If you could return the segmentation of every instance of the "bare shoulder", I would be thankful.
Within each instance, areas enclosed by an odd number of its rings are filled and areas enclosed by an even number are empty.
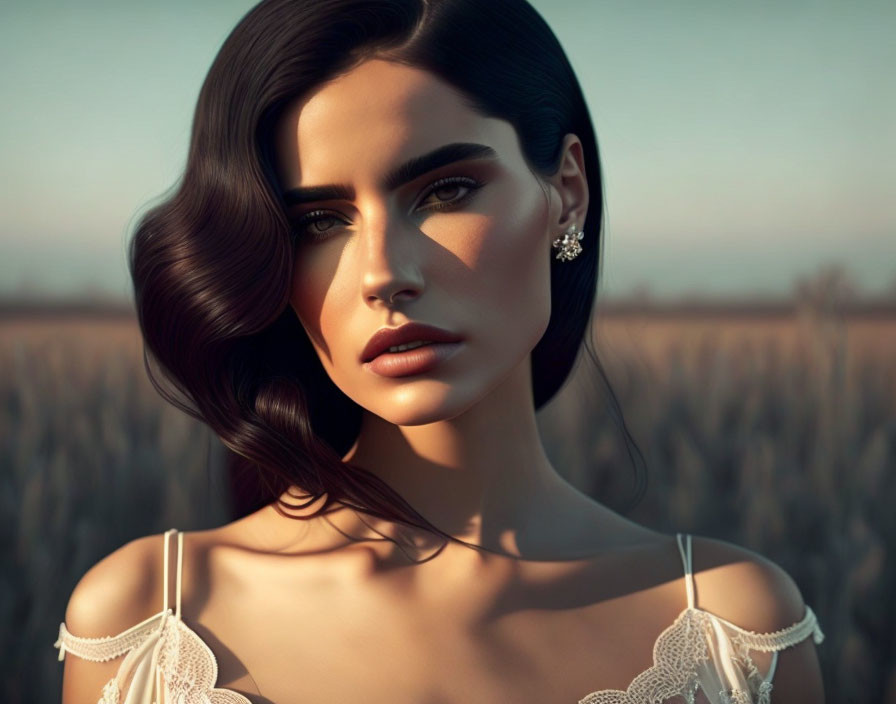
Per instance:
[[[759,633],[773,633],[799,622],[807,615],[807,607],[799,588],[789,574],[776,563],[753,551],[726,541],[705,537],[692,536],[692,564],[694,576],[696,606],[746,629]],[[814,641],[810,636],[799,643],[780,652],[774,676],[774,701],[819,703],[824,701],[821,673]]]
[[[98,561],[81,578],[70,595],[64,617],[65,627],[74,636],[84,638],[101,638],[116,635],[161,611],[161,596],[163,538],[162,534],[143,537],[129,542]],[[104,662],[94,662],[66,652],[64,663],[62,694],[62,704],[94,704],[100,696],[104,685],[113,678],[121,665],[124,655]]]
[[[692,565],[695,578],[695,593],[696,605],[746,629],[761,632],[771,632],[793,624],[805,617],[805,604],[799,588],[789,574],[776,563],[749,549],[723,540],[698,536],[692,536]]]
[[[66,627],[72,634],[82,637],[99,637],[115,635],[161,610],[161,600],[152,599],[160,593],[162,578],[163,535],[159,534],[138,538],[127,543],[100,560],[85,573],[75,587],[69,599],[65,614]]]

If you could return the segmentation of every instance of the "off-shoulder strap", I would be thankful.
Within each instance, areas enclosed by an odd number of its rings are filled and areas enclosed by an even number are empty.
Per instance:
[[[747,630],[714,614],[695,608],[695,589],[692,562],[692,542],[690,534],[677,533],[676,538],[684,569],[688,602],[688,606],[696,618],[705,619],[712,625],[717,639],[716,643],[729,643],[729,648],[734,647],[740,652],[740,656],[754,669],[749,651],[759,651],[771,654],[769,668],[760,686],[758,702],[768,702],[768,695],[778,662],[778,652],[802,642],[811,635],[816,645],[821,643],[825,636],[821,630],[816,616],[809,606],[805,605],[805,615],[800,621],[771,633],[763,633]],[[722,701],[742,701],[729,698]],[[725,625],[728,629],[722,629],[721,624]],[[680,653],[676,651],[676,657],[680,657]]]
[[[720,617],[713,615],[713,618],[723,623],[731,629],[735,639],[749,649],[770,652],[786,649],[801,642],[811,635],[814,642],[819,645],[825,637],[819,625],[816,615],[810,607],[806,604],[804,617],[799,621],[789,626],[770,633],[760,633],[744,629]]]
[[[804,618],[789,626],[770,633],[759,633],[744,629],[726,620],[714,615],[710,615],[713,620],[723,623],[728,627],[732,640],[741,652],[746,654],[750,651],[758,651],[771,653],[771,660],[769,669],[765,679],[770,682],[774,675],[778,660],[778,652],[794,646],[811,636],[816,645],[821,644],[825,638],[814,611],[806,604]]]
[[[102,662],[114,659],[126,653],[144,641],[148,635],[158,628],[158,622],[163,613],[158,613],[114,636],[109,636],[98,638],[91,638],[74,636],[66,628],[64,622],[60,623],[58,638],[53,646],[59,649],[58,661],[63,661],[67,651],[84,659],[96,662]]]
[[[681,533],[676,533],[676,538],[683,563],[688,603],[688,608],[695,608],[693,576],[692,569],[691,534],[685,534],[684,544]]]
[[[139,623],[116,635],[97,638],[90,638],[75,636],[68,631],[63,621],[60,625],[58,637],[54,645],[59,651],[58,660],[63,661],[67,651],[88,661],[102,662],[117,658],[144,642],[148,635],[159,628],[159,622],[168,608],[168,537],[170,533],[177,532],[179,537],[178,546],[182,547],[182,534],[175,529],[171,529],[164,534],[164,597],[163,610]],[[180,604],[181,560],[182,550],[179,549],[178,562],[176,602],[179,616]]]

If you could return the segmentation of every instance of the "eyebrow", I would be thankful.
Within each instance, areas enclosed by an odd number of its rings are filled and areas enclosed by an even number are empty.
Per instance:
[[[394,189],[438,168],[463,160],[478,158],[496,159],[498,155],[494,149],[486,145],[474,143],[451,143],[419,156],[415,157],[400,165],[387,174],[383,181],[383,186],[388,190]],[[327,185],[294,188],[284,192],[283,197],[286,205],[290,206],[325,200],[353,200],[356,192],[352,186],[344,184],[331,184]]]

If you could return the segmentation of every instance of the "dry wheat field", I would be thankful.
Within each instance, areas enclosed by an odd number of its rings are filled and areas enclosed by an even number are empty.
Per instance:
[[[593,329],[594,344],[644,462],[635,457],[648,480],[644,498],[626,515],[660,531],[685,531],[732,541],[769,557],[791,573],[827,635],[819,649],[829,702],[896,702],[896,403],[896,314],[841,316],[801,308],[789,315],[600,310]],[[192,530],[228,522],[220,447],[205,428],[162,402],[146,379],[136,325],[131,315],[6,315],[0,316],[0,499],[5,570],[0,589],[1,652],[0,697],[7,704],[59,702],[62,668],[53,645],[70,590],[88,567],[129,539],[175,527]],[[635,472],[619,426],[607,406],[608,393],[585,355],[567,385],[538,417],[554,465],[584,491],[615,508],[624,504]]]

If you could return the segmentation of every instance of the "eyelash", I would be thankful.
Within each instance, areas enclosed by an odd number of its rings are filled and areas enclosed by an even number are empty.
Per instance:
[[[459,197],[449,201],[442,201],[426,207],[425,210],[442,210],[456,206],[470,198],[483,184],[476,180],[468,177],[445,177],[434,182],[424,194],[423,201],[441,187],[456,184],[467,188],[468,192]],[[300,217],[293,226],[293,233],[297,238],[306,235],[305,228],[319,221],[333,219],[341,219],[335,212],[326,210],[314,210]],[[329,236],[327,231],[319,231],[315,234],[308,232],[313,242],[325,239]]]

